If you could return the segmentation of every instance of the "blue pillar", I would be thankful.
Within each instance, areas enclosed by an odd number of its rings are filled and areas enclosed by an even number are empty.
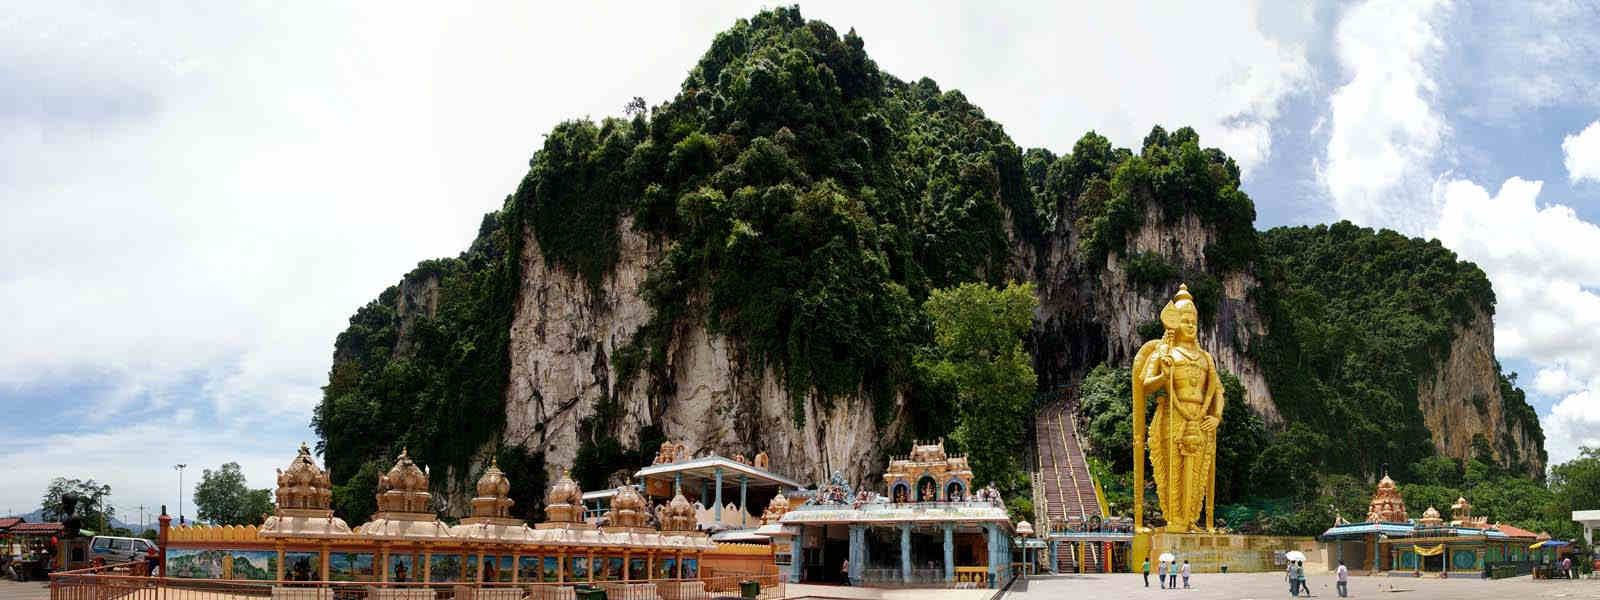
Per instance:
[[[988,551],[988,561],[987,570],[990,580],[990,585],[993,586],[997,584],[999,577],[998,564],[1003,559],[998,541],[998,528],[994,525],[985,525]]]
[[[904,583],[910,583],[911,578],[910,537],[910,524],[899,524],[901,534],[900,539],[902,579]]]
[[[747,498],[747,475],[740,474],[740,501],[739,505],[740,511],[740,521],[741,527],[746,526],[748,511],[746,504]]]
[[[865,565],[867,559],[865,543],[865,525],[851,524],[849,528],[849,551],[847,556],[849,562],[848,575],[853,585],[860,585],[860,574]]]
[[[722,509],[723,511],[722,488],[723,483],[722,476],[722,469],[719,467],[714,470],[715,484],[715,500],[716,506],[715,513],[716,523],[723,523]]]
[[[674,496],[681,494],[681,473],[674,473]]]
[[[806,527],[803,525],[799,525],[793,541],[793,546],[791,550],[791,573],[789,579],[790,583],[797,583],[801,582],[803,571],[803,566],[805,561],[804,552],[804,534]]]
[[[944,577],[947,582],[954,582],[953,547],[953,524],[947,523],[943,525],[943,547],[944,569]]]

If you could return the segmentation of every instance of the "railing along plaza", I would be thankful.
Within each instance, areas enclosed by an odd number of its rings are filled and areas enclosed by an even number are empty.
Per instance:
[[[757,600],[779,600],[785,596],[784,584],[778,574],[738,574],[686,579],[660,579],[582,583],[438,582],[314,581],[197,579],[132,575],[131,564],[50,574],[51,600],[241,600],[249,598],[270,598],[274,600],[580,600],[591,600],[587,590],[603,590],[607,600],[724,600],[742,598],[742,583],[753,582],[759,586]]]

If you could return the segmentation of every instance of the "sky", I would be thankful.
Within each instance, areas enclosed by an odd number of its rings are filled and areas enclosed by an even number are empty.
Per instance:
[[[49,2],[11,4],[0,18],[0,404],[0,514],[33,510],[51,476],[90,478],[113,486],[111,502],[123,519],[185,499],[203,470],[238,461],[252,486],[267,487],[301,442],[316,443],[308,423],[330,366],[333,341],[353,312],[424,259],[458,254],[521,178],[544,133],[565,119],[619,115],[630,97],[667,101],[716,33],[763,8],[756,2],[549,3]],[[1496,353],[1536,405],[1552,462],[1571,459],[1580,444],[1600,446],[1600,83],[1600,0],[1534,0],[1527,2],[1133,2],[1099,3],[807,2],[802,14],[860,34],[880,68],[906,81],[926,76],[964,94],[1022,145],[1065,153],[1089,129],[1134,148],[1153,125],[1195,127],[1203,145],[1220,147],[1238,161],[1261,228],[1340,220],[1437,239],[1486,271],[1497,293]]]

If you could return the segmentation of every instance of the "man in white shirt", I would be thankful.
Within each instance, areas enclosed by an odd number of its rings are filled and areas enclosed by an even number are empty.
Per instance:
[[[1347,585],[1348,577],[1348,569],[1341,560],[1336,572],[1337,580],[1336,586],[1339,597],[1347,597],[1348,591]]]
[[[1181,568],[1181,574],[1184,588],[1190,588],[1189,580],[1191,572],[1189,561],[1185,560]]]

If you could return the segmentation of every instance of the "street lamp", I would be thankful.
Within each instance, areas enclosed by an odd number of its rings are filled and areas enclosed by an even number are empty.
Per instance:
[[[184,464],[177,464],[173,467],[179,472],[180,480],[179,490],[180,520],[180,524],[184,523],[183,510],[183,470],[188,465]]]

